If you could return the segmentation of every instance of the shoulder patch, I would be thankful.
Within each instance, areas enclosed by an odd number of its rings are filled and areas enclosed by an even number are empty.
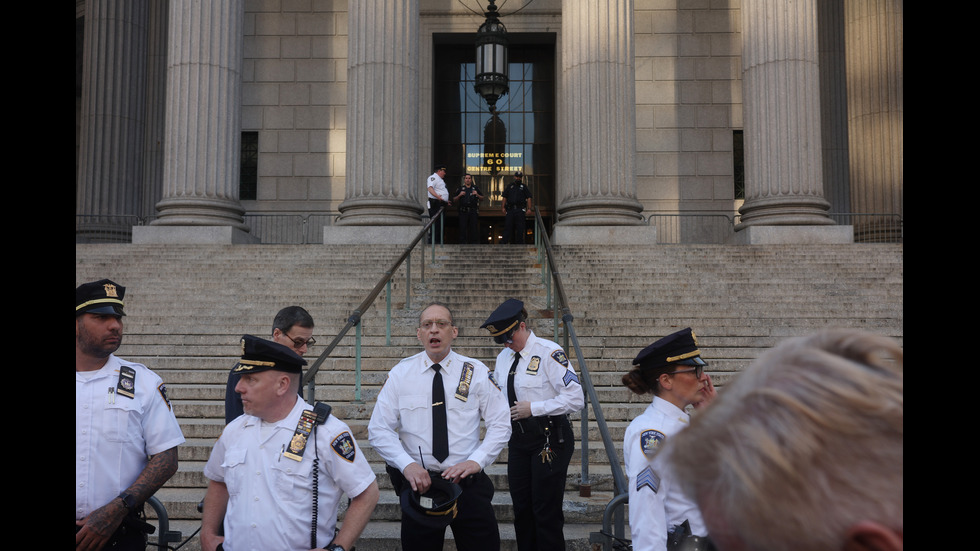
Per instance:
[[[636,490],[639,491],[645,487],[651,489],[654,493],[658,493],[660,478],[653,472],[652,467],[648,466],[636,475]]]
[[[552,352],[551,357],[557,362],[563,366],[567,368],[569,363],[567,358],[563,350],[559,349]]]
[[[501,388],[495,380],[492,372],[489,372],[488,375],[489,381],[495,386],[498,391],[502,389]]]
[[[579,380],[576,374],[570,369],[566,369],[565,375],[563,377],[563,381],[565,386],[567,386],[573,382],[580,384]]]
[[[163,399],[169,409],[172,411],[172,406],[169,400],[165,384],[161,382],[157,389],[159,393]]]
[[[644,430],[640,436],[640,444],[641,450],[647,458],[652,458],[657,452],[659,448],[666,438],[662,432],[655,430]]]
[[[332,449],[342,458],[347,461],[352,463],[354,461],[356,454],[356,448],[352,437],[349,432],[345,431],[333,439],[331,445]]]

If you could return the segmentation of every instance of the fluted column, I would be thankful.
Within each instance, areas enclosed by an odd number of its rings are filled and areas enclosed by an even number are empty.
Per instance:
[[[345,200],[339,207],[341,215],[337,225],[378,225],[382,226],[419,225],[423,205],[418,195],[428,174],[418,168],[418,70],[419,0],[350,0],[348,18],[349,31],[346,178]]]
[[[157,205],[160,216],[154,224],[165,226],[227,226],[247,231],[243,219],[244,210],[239,202],[241,81],[244,5],[240,0],[171,0],[169,18],[169,53],[163,198]]]
[[[745,171],[746,200],[741,209],[741,230],[748,226],[811,225],[828,225],[834,222],[826,215],[830,205],[824,197],[821,143],[817,17],[817,0],[742,0],[742,11]]]
[[[631,225],[640,223],[642,206],[636,198],[635,163],[635,86],[633,16],[633,0],[562,0],[561,92],[558,104],[559,163],[556,195],[559,225]]]
[[[846,40],[851,198],[853,211],[859,213],[903,215],[903,179],[904,175],[903,152],[903,2],[899,0],[846,0]],[[881,221],[870,219],[855,222],[855,241],[896,238],[902,234],[898,220]]]
[[[78,228],[79,233],[105,236],[121,227],[128,228],[132,221],[122,222],[119,217],[141,215],[141,151],[143,139],[146,74],[145,70],[147,10],[147,0],[89,0],[86,6],[78,179],[76,186],[76,215],[88,215]],[[128,241],[128,235],[119,234],[116,238]]]

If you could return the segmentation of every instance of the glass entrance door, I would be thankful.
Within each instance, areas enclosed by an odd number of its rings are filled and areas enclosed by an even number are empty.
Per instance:
[[[555,101],[554,34],[509,34],[510,83],[509,93],[498,100],[496,113],[491,114],[485,101],[474,91],[475,63],[474,34],[457,34],[435,35],[434,56],[433,162],[445,163],[448,168],[446,183],[451,195],[462,185],[464,174],[469,173],[484,196],[479,209],[479,243],[498,243],[503,231],[502,191],[514,180],[514,172],[523,171],[523,180],[533,195],[532,203],[540,209],[548,227],[552,223],[555,204],[555,130],[554,109]],[[458,209],[454,204],[446,221],[446,243],[458,243]],[[533,243],[533,220],[529,215],[525,243]]]

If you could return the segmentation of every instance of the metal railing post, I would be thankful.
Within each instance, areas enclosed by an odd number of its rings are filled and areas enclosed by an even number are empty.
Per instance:
[[[354,403],[360,404],[363,403],[361,399],[361,350],[362,328],[362,323],[357,323],[355,331],[355,394]]]
[[[386,346],[391,346],[391,297],[392,281],[389,279],[386,286]]]

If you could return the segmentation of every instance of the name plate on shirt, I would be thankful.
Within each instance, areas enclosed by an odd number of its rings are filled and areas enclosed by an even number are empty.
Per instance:
[[[458,386],[455,393],[456,398],[462,401],[468,401],[468,394],[474,372],[474,365],[465,361]]]
[[[284,456],[295,461],[302,461],[302,457],[305,451],[309,436],[316,421],[316,413],[312,410],[303,411],[294,434],[290,441],[289,446],[283,453]]]

